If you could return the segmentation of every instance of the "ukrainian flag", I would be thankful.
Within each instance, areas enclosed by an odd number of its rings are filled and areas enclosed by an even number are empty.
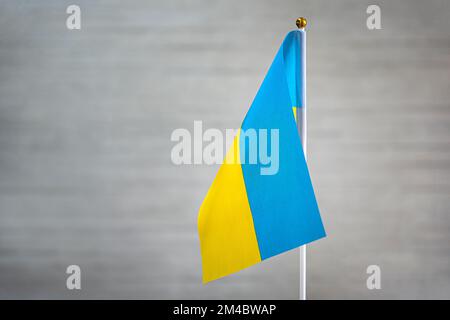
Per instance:
[[[198,228],[200,240],[204,283],[217,279],[241,270],[268,258],[324,237],[325,233],[320,216],[297,128],[293,110],[303,106],[301,68],[302,48],[304,33],[301,29],[288,33],[275,58],[242,124],[240,129],[201,206],[198,217]],[[269,146],[269,152],[278,152],[279,162],[276,174],[261,174],[268,164],[258,159],[256,163],[249,163],[251,148],[246,147],[246,133],[249,129],[258,132],[262,129],[270,130],[278,130],[279,137],[278,150],[271,150]]]

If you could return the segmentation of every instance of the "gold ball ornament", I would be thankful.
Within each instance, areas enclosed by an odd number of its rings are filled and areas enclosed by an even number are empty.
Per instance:
[[[306,27],[307,23],[307,22],[306,18],[302,17],[300,17],[296,20],[296,24],[299,29],[304,29]]]

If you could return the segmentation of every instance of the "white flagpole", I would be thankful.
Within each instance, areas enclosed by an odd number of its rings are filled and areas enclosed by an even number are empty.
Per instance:
[[[306,97],[306,35],[305,28],[307,23],[306,19],[301,17],[297,19],[296,24],[300,33],[301,44],[300,45],[300,70],[301,82],[300,95],[302,98],[302,105],[297,107],[297,126],[301,141],[305,159],[307,159],[307,130]],[[306,300],[306,245],[300,246],[299,273],[299,300]]]

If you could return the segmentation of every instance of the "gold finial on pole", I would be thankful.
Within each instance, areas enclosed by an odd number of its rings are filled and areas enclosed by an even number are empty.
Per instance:
[[[306,27],[307,23],[307,22],[306,18],[302,17],[300,17],[296,20],[296,24],[299,29],[304,29]]]

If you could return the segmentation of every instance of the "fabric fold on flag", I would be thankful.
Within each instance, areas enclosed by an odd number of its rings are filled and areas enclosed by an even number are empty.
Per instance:
[[[229,150],[199,210],[198,225],[204,283],[229,275],[276,255],[324,237],[325,233],[296,125],[295,108],[301,108],[303,104],[301,93],[301,56],[302,32],[292,31],[285,38]],[[255,158],[255,150],[249,146],[250,133],[255,133],[260,140],[265,136],[260,132],[269,133],[266,138],[267,155],[277,155],[278,163],[276,167],[269,169],[265,160],[260,157]],[[261,155],[261,147],[259,143],[257,155]]]

